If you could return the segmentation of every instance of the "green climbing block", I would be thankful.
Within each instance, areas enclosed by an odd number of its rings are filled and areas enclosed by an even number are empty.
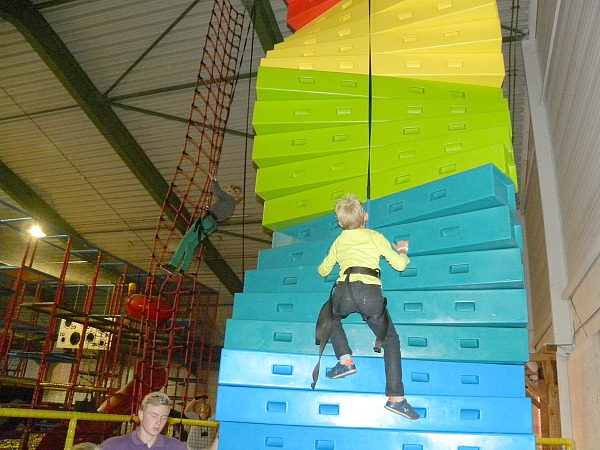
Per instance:
[[[261,198],[267,200],[300,192],[309,189],[326,186],[332,183],[367,175],[369,154],[366,149],[349,152],[269,167],[258,169],[255,192]]]
[[[449,98],[482,99],[503,98],[503,92],[501,88],[434,81],[405,78],[390,77],[384,76],[371,76],[372,92],[372,98],[436,98],[440,99]]]
[[[403,358],[414,359],[431,359],[441,361],[504,363],[511,364],[523,364],[529,360],[528,332],[526,328],[467,327],[438,325],[402,325],[397,327],[400,340]],[[255,320],[239,320],[229,319],[227,323],[224,348],[238,350],[258,350],[268,352],[308,354],[318,354],[318,349],[314,341],[315,324],[306,322],[282,322]],[[348,323],[344,326],[353,355],[378,357],[382,355],[373,352],[374,334],[365,323],[356,324]],[[331,355],[333,351],[330,342],[325,348],[324,354]]]
[[[414,140],[432,138],[438,136],[448,136],[451,140],[453,135],[464,132],[486,129],[502,126],[511,128],[510,115],[508,111],[498,112],[429,118],[384,122],[376,122],[372,124],[372,132],[371,145],[374,147],[399,142],[405,142]]]
[[[476,149],[499,143],[503,143],[506,149],[512,150],[512,141],[509,127],[504,126],[461,132],[425,139],[421,139],[394,143],[375,147],[371,147],[371,171],[385,170],[391,166],[395,167],[412,164]]]
[[[255,136],[252,158],[255,164],[260,168],[306,160],[308,159],[363,149],[368,151],[369,145],[369,128],[368,123],[330,128],[304,130]]]
[[[403,166],[388,164],[388,169],[371,173],[371,199],[376,199],[438,180],[442,178],[488,164],[493,164],[513,181],[516,191],[517,184],[516,169],[513,154],[501,143],[483,148],[435,159],[429,160],[414,164]],[[377,163],[378,167],[382,167],[382,163]]]
[[[261,66],[259,70],[256,84],[257,100],[295,100],[312,99],[316,100],[328,98],[369,98],[369,79],[368,75],[293,69]]]
[[[382,122],[440,117],[459,117],[472,114],[477,114],[507,111],[509,110],[507,100],[503,98],[487,99],[467,99],[461,98],[439,99],[427,99],[423,98],[411,99],[383,98],[374,98],[372,101],[372,123]]]
[[[358,196],[361,201],[366,201],[367,176],[363,175],[353,178],[292,194],[265,201],[263,216],[263,225],[267,228],[274,231],[282,229],[329,214],[334,210],[335,201],[345,194],[351,192]]]
[[[369,117],[369,103],[367,99],[354,99],[300,100],[256,101],[254,108],[253,125],[257,134],[266,134],[308,129],[325,128],[354,124],[368,123]]]

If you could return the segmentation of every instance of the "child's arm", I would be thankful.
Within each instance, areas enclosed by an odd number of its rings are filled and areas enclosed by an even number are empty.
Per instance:
[[[335,241],[330,249],[328,254],[318,268],[318,272],[320,276],[325,277],[329,275],[337,262],[336,250]]]
[[[383,235],[379,235],[381,254],[396,271],[403,271],[410,262],[410,260],[407,255],[408,249],[408,241],[399,241],[390,245],[390,243]]]

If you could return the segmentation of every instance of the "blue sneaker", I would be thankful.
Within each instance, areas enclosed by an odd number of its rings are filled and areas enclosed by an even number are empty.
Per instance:
[[[341,364],[338,362],[331,370],[327,371],[326,375],[328,378],[335,379],[342,378],[349,375],[353,374],[357,372],[357,370],[352,359],[349,360],[347,360],[345,364]]]
[[[420,415],[416,412],[414,410],[405,398],[400,402],[387,401],[385,408],[390,411],[400,415],[411,420],[416,420],[420,418]]]

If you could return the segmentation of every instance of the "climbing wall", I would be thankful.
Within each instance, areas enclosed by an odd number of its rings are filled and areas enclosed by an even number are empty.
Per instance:
[[[522,242],[521,227],[515,215],[516,178],[508,106],[500,90],[504,75],[499,18],[495,1],[367,0],[327,1],[289,1],[288,23],[297,32],[270,52],[260,65],[253,123],[257,134],[252,156],[258,168],[256,191],[265,201],[263,224],[274,231],[272,248],[260,253],[257,270],[247,272],[243,293],[236,295],[233,316],[227,326],[219,380],[217,418],[221,423],[219,449],[311,449],[494,450],[535,448],[530,401],[525,396],[523,363],[528,362],[527,305],[521,256]],[[363,199],[370,216],[368,227],[378,230],[391,241],[410,240],[410,265],[400,274],[382,262],[382,280],[390,314],[401,337],[406,397],[422,418],[413,422],[385,410],[383,359],[372,350],[374,336],[358,315],[344,321],[358,373],[339,380],[326,379],[325,372],[336,363],[330,343],[326,346],[316,390],[310,388],[318,351],[313,338],[317,315],[338,275],[321,278],[316,269],[341,231],[332,212],[336,200],[349,191]]]

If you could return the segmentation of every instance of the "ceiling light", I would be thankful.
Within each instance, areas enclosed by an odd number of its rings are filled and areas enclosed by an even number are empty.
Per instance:
[[[46,234],[44,233],[39,225],[34,225],[30,228],[29,232],[33,237],[37,238],[41,238],[46,236]]]

